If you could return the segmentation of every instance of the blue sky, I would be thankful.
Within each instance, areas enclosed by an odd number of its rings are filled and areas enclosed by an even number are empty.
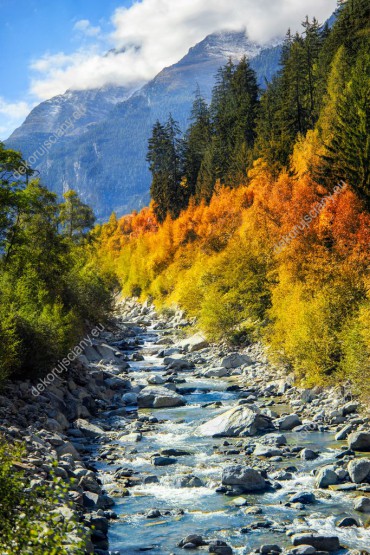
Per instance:
[[[138,87],[153,77],[164,67],[176,62],[195,44],[214,31],[246,29],[250,39],[262,44],[283,36],[289,27],[297,31],[306,14],[322,21],[329,17],[336,7],[336,0],[249,0],[144,0],[0,0],[0,139],[5,140],[15,128],[20,125],[33,106],[70,88],[75,89],[97,88],[109,84],[126,85],[130,90]]]
[[[61,51],[71,53],[76,50],[77,44],[81,39],[77,32],[73,32],[73,26],[77,21],[87,19],[94,25],[99,25],[107,31],[111,28],[110,18],[115,9],[122,6],[131,4],[131,0],[0,0],[0,73],[1,77],[0,94],[10,100],[18,100],[21,93],[26,94],[29,82],[29,60],[39,58],[46,52],[55,53]]]

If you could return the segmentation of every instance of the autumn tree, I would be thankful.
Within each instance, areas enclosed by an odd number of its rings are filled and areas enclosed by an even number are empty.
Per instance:
[[[81,241],[94,224],[95,218],[92,210],[89,206],[82,202],[75,191],[70,190],[63,194],[64,201],[60,207],[60,214],[59,218],[63,233],[71,239],[77,242]]]

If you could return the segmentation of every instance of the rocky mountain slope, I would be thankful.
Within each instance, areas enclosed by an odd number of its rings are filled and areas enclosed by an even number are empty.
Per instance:
[[[184,129],[187,125],[190,109],[197,84],[205,97],[209,100],[217,69],[230,58],[239,59],[245,54],[249,57],[261,84],[272,77],[279,67],[280,47],[274,46],[264,49],[248,40],[244,32],[224,32],[210,35],[190,50],[186,56],[174,65],[164,69],[151,81],[135,93],[122,87],[108,87],[99,90],[71,91],[42,103],[31,112],[22,126],[13,133],[6,143],[9,148],[21,150],[27,160],[33,154],[37,160],[31,164],[39,171],[43,181],[48,187],[59,194],[71,187],[76,189],[85,201],[91,204],[100,220],[107,218],[113,210],[121,215],[148,203],[150,178],[145,159],[147,143],[153,123],[158,119],[166,119],[170,111]],[[68,128],[52,147],[44,152],[41,146],[50,135],[57,132],[63,125]],[[72,115],[77,111],[85,115],[76,118]],[[64,125],[68,120],[72,122],[69,126]]]

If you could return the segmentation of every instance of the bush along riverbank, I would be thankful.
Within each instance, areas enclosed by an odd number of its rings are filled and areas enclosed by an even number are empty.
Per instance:
[[[344,389],[302,389],[295,387],[293,378],[269,364],[261,345],[253,345],[237,352],[224,344],[209,344],[199,333],[183,339],[189,327],[181,312],[159,316],[150,305],[126,301],[117,307],[116,316],[98,338],[92,340],[69,370],[50,382],[38,396],[37,382],[8,383],[0,398],[1,431],[10,443],[21,441],[26,449],[17,467],[24,471],[30,490],[40,487],[52,489],[56,480],[67,488],[56,509],[59,521],[70,523],[62,553],[133,554],[146,550],[157,555],[180,554],[189,549],[221,554],[238,553],[293,554],[366,553],[370,544],[370,533],[366,527],[370,503],[370,423],[357,401]],[[40,553],[33,549],[3,553]],[[86,547],[76,544],[87,534]],[[42,547],[43,538],[33,540]]]

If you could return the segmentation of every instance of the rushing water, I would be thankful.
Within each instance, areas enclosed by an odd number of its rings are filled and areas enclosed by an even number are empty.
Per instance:
[[[153,432],[144,433],[142,441],[135,443],[122,437],[118,443],[126,447],[124,455],[114,462],[117,467],[131,468],[141,476],[158,476],[159,483],[142,484],[130,488],[130,496],[116,500],[115,511],[119,517],[110,528],[110,550],[117,550],[126,555],[134,554],[147,550],[154,555],[177,554],[185,552],[176,545],[182,538],[189,534],[197,533],[207,538],[225,539],[233,548],[235,553],[246,554],[263,544],[277,544],[283,547],[292,545],[286,534],[286,525],[295,531],[308,530],[339,536],[342,544],[352,548],[370,548],[370,532],[363,528],[338,528],[335,523],[342,517],[353,515],[359,519],[359,514],[353,514],[351,494],[315,490],[317,501],[302,511],[284,505],[290,494],[300,491],[313,491],[315,487],[312,472],[314,468],[333,461],[339,445],[330,433],[312,432],[308,434],[285,433],[289,444],[317,449],[321,453],[319,459],[309,462],[294,458],[284,459],[280,464],[282,468],[293,465],[299,470],[293,480],[281,481],[282,489],[262,494],[245,495],[249,506],[238,508],[233,505],[232,498],[215,492],[216,487],[220,484],[222,468],[235,461],[235,455],[228,456],[217,453],[215,446],[222,444],[225,439],[205,438],[197,435],[197,426],[237,403],[238,393],[228,392],[229,380],[196,379],[188,372],[183,372],[186,382],[178,388],[196,388],[195,393],[185,395],[188,404],[184,407],[154,410],[140,410],[140,415],[154,416],[160,421]],[[162,374],[164,369],[154,355],[148,354],[143,362],[131,362],[131,371],[135,373],[135,381],[145,385],[149,367],[151,374]],[[174,448],[189,451],[189,455],[177,457],[178,463],[172,466],[156,467],[150,463],[150,455],[164,448]],[[173,482],[176,476],[192,473],[203,481],[205,487],[191,488],[177,488]],[[149,331],[142,339],[144,352],[155,346],[157,336]],[[161,510],[171,510],[171,514],[155,519],[147,519],[144,513],[153,508]],[[272,521],[271,528],[260,528],[241,534],[241,529],[248,528],[252,523]],[[245,510],[251,506],[258,506],[263,510],[261,515],[246,514]],[[100,465],[101,475],[108,491],[110,487],[108,475],[104,473],[105,467]],[[214,401],[222,401],[222,407],[214,408],[201,406]],[[185,514],[176,514],[175,509],[182,509]],[[239,462],[243,462],[243,454],[236,457]],[[230,439],[230,448],[237,442]],[[278,405],[273,410],[280,411]]]

